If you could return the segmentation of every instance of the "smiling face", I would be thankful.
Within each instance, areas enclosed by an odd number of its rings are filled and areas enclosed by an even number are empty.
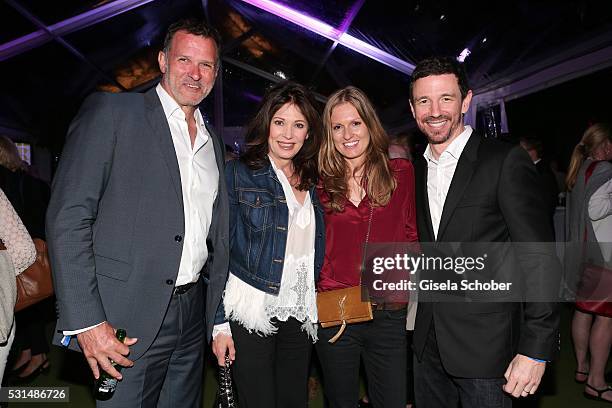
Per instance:
[[[368,128],[354,106],[351,103],[345,102],[334,107],[331,112],[331,132],[335,148],[340,153],[353,169],[360,167],[364,161],[366,152],[370,142],[370,134]]]
[[[309,125],[306,119],[299,108],[294,104],[290,103],[286,103],[273,114],[269,128],[268,145],[269,149],[268,153],[277,166],[281,166],[294,158],[300,150],[308,136]]]
[[[443,74],[441,75],[432,75],[417,79],[414,83],[412,99],[410,103],[412,112],[419,128],[427,137],[430,144],[448,146],[453,139],[463,132],[464,128],[462,114],[467,113],[472,95],[470,90],[462,101],[457,77],[453,74]]]
[[[163,75],[161,82],[162,86],[175,101],[182,107],[192,111],[210,92],[215,82],[217,71],[217,49],[213,39],[195,35],[182,31],[177,31],[174,36],[167,52],[159,52],[158,59],[160,69]]]

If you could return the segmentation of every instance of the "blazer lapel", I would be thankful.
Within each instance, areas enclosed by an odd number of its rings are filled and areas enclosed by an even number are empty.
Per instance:
[[[213,142],[214,152],[216,161],[221,179],[223,175],[225,164],[225,149],[224,145],[214,132],[210,126],[206,124],[206,128]]]
[[[174,188],[181,206],[183,206],[182,189],[181,185],[180,172],[177,157],[168,123],[162,105],[154,87],[145,94],[147,120],[161,151],[172,180]]]
[[[437,236],[437,241],[442,241],[442,238],[454,211],[462,196],[465,189],[470,182],[476,165],[477,152],[480,142],[480,136],[473,132],[464,148],[459,160],[450,185],[443,209]]]
[[[219,201],[219,194],[225,194],[225,178],[224,174],[225,162],[225,150],[224,145],[221,141],[217,136],[209,125],[205,125],[208,132],[213,143],[213,148],[216,162],[218,167],[219,175],[218,191],[217,198],[213,204],[213,211],[215,210]]]
[[[419,228],[420,241],[425,242],[431,242],[435,241],[428,197],[427,183],[428,171],[426,159],[421,157],[414,160],[415,176],[415,182],[416,202],[417,214],[421,221],[418,225],[426,228]]]

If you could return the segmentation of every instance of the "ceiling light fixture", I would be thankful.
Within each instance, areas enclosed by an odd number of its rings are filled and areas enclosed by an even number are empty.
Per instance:
[[[471,54],[471,51],[468,49],[470,48],[464,48],[463,51],[462,50],[460,54],[456,59],[456,60],[462,63],[464,62],[467,57]]]
[[[116,0],[112,2],[104,4],[75,16],[46,27],[48,31],[60,37],[95,24],[151,2],[155,0]],[[5,60],[29,50],[40,46],[54,39],[49,33],[42,29],[41,29],[0,45],[0,61]]]
[[[339,30],[315,18],[311,17],[293,9],[270,0],[241,0],[244,2],[282,18],[310,31],[314,32],[324,37],[337,42],[342,45],[399,71],[410,75],[414,69],[415,65],[394,56],[380,49]]]

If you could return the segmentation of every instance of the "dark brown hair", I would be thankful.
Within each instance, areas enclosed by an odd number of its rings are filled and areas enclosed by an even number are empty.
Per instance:
[[[418,63],[411,75],[410,88],[410,99],[414,101],[413,93],[414,83],[419,79],[434,75],[452,74],[456,76],[461,94],[462,100],[466,97],[469,90],[470,90],[466,73],[462,64],[450,57],[433,57],[422,60]]]
[[[163,52],[167,55],[169,51],[175,34],[180,31],[185,31],[186,33],[212,39],[215,43],[217,51],[217,58],[216,65],[218,66],[220,55],[220,51],[221,43],[220,36],[217,30],[202,20],[190,18],[192,19],[182,19],[171,24],[168,29],[163,44]]]
[[[0,166],[6,167],[8,169],[13,172],[20,170],[24,170],[24,165],[17,148],[13,141],[6,136],[0,134]]]
[[[304,191],[316,184],[318,179],[317,156],[321,138],[321,120],[311,93],[302,85],[289,81],[284,81],[274,86],[268,90],[256,114],[248,125],[245,137],[246,150],[239,159],[252,169],[259,169],[269,164],[268,154],[269,150],[268,141],[271,121],[275,113],[283,106],[288,103],[295,105],[305,117],[308,125],[308,137],[299,151],[292,159],[295,173],[299,176],[298,189]]]

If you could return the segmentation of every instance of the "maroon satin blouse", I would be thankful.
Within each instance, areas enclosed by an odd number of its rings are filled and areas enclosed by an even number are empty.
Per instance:
[[[320,199],[325,208],[325,217],[326,239],[325,257],[317,287],[319,291],[325,291],[359,285],[361,264],[363,255],[363,247],[366,238],[370,211],[370,202],[367,195],[357,207],[347,198],[343,212],[336,212],[326,207],[329,197],[323,189],[318,190]],[[417,234],[414,187],[414,172],[412,164],[406,159],[394,159],[389,161],[397,184],[389,203],[384,207],[374,207],[369,243],[380,242],[415,242],[418,238]]]

